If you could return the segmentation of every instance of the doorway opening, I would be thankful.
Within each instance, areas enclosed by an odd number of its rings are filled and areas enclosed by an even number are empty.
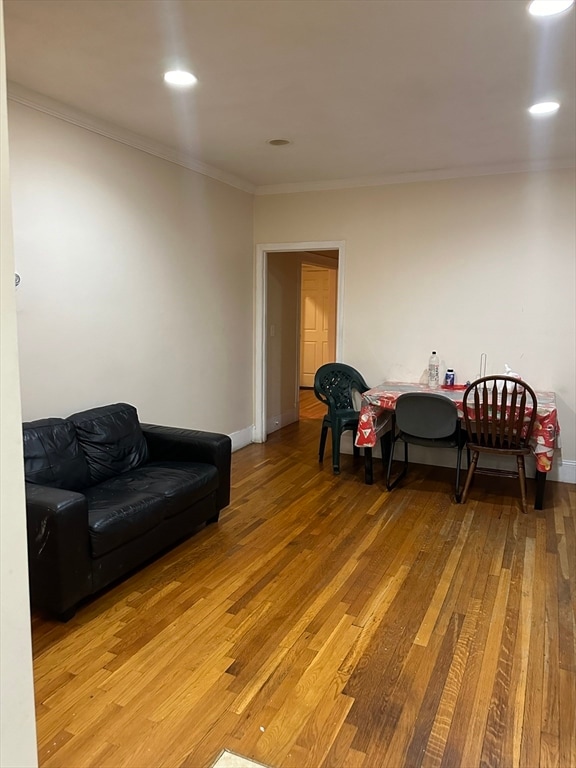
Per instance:
[[[336,359],[336,330],[338,262],[336,251],[325,252],[331,256],[335,252],[334,267],[303,261],[300,270],[300,304],[299,383],[300,389],[313,387],[315,373],[320,366]]]
[[[255,411],[254,442],[264,442],[268,434],[299,419],[300,387],[313,387],[313,373],[322,363],[340,359],[343,333],[342,300],[345,252],[343,241],[315,242],[258,245],[256,256],[255,396]]]

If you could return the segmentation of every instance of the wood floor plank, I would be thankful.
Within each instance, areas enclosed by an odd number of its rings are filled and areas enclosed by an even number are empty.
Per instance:
[[[379,623],[354,670],[344,691],[357,700],[350,714],[350,720],[356,724],[363,722],[371,724],[371,729],[359,729],[353,747],[368,754],[372,731],[378,735],[382,727],[393,728],[398,714],[390,705],[392,696],[406,660],[411,650],[418,630],[435,587],[434,572],[441,572],[442,568],[435,566],[445,561],[446,555],[441,548],[437,548],[430,559],[420,552],[402,583],[402,587],[388,609],[386,627]],[[405,611],[408,594],[410,598],[410,612]]]
[[[559,741],[558,735],[545,733],[542,733],[541,738],[541,748],[539,764],[540,768],[560,768]]]
[[[543,684],[542,722],[541,726],[542,735],[559,737],[559,702],[558,698],[559,682],[559,649],[558,620],[558,594],[556,574],[558,570],[557,555],[546,552],[545,598],[544,675]]]
[[[333,766],[342,766],[342,768],[361,768],[365,763],[366,754],[351,749],[351,745],[354,739],[356,732],[356,728],[345,722],[339,730],[330,749],[321,764],[319,764],[319,768],[333,768]]]
[[[528,672],[529,652],[533,619],[533,606],[532,593],[534,582],[535,540],[531,538],[526,538],[526,545],[522,586],[522,594],[516,641],[515,664],[518,670],[514,692],[515,694],[513,708],[514,715],[512,732],[513,736],[512,755],[513,765],[520,766],[521,753],[524,731],[524,717],[526,700],[530,693],[527,689],[528,681]]]
[[[322,405],[306,390],[301,420],[270,435],[267,443],[248,446],[232,456],[232,501],[219,520],[85,605],[67,625],[34,613],[32,625],[40,768],[209,768],[224,747],[277,768],[520,768],[576,768],[576,488],[561,483],[547,482],[545,510],[521,513],[516,484],[478,480],[465,506],[451,500],[453,470],[411,465],[406,479],[388,494],[378,464],[373,486],[364,485],[364,461],[343,454],[340,475],[333,475],[329,452],[323,465],[317,459]]]
[[[74,735],[68,731],[62,730],[49,740],[45,740],[43,748],[39,749],[38,754],[39,764],[46,765],[53,759],[56,754],[70,739],[74,738]],[[59,755],[54,759],[60,763],[61,761],[61,755]]]
[[[215,717],[211,725],[196,741],[193,747],[177,768],[197,768],[201,766],[211,766],[215,761],[222,750],[222,743],[230,744],[232,738],[231,734],[238,720],[238,716],[227,708],[219,717]],[[176,761],[171,761],[170,765],[176,766]]]
[[[428,646],[431,650],[434,643],[438,645],[438,651],[434,654],[435,662],[429,678],[429,682],[420,698],[420,705],[414,723],[405,759],[406,765],[420,765],[425,755],[430,739],[432,729],[438,710],[442,694],[450,669],[450,663],[457,645],[463,622],[461,615],[453,614],[448,630],[443,636],[435,635]],[[392,760],[393,755],[389,755]]]
[[[540,745],[542,714],[543,675],[544,653],[544,637],[545,621],[537,621],[532,623],[528,656],[527,679],[526,683],[531,694],[525,699],[522,745],[520,755],[520,764],[528,768],[538,763],[540,755]],[[536,520],[536,531],[534,573],[532,591],[532,615],[545,616],[546,537],[544,520],[538,516]]]
[[[478,687],[481,683],[480,676],[494,602],[496,598],[499,580],[495,577],[490,577],[489,572],[492,556],[490,545],[490,536],[481,538],[484,544],[472,590],[469,593],[469,607],[478,601],[478,620],[470,640],[470,646],[460,688],[453,715],[441,765],[447,767],[455,765],[464,765],[464,757],[469,736],[476,713],[474,709]],[[489,529],[493,529],[493,519],[486,519]],[[478,503],[477,510],[483,510],[483,505]]]
[[[407,755],[412,743],[420,738],[417,725],[426,692],[431,685],[435,685],[437,681],[431,682],[432,678],[437,672],[437,664],[444,638],[438,635],[433,635],[426,649],[419,645],[412,643],[394,687],[391,691],[383,713],[367,748],[366,763],[371,766],[375,761],[391,767],[398,761],[398,755]]]
[[[480,613],[481,601],[477,599],[471,599],[469,607],[463,619],[461,629],[454,647],[449,668],[433,722],[431,726],[421,765],[430,768],[441,766],[455,708],[460,694],[464,672],[470,651],[471,643],[476,631]],[[395,749],[394,754],[399,753]]]
[[[574,675],[566,671],[561,669],[559,673],[559,707],[560,711],[559,726],[559,765],[563,768],[566,766],[573,768],[576,766],[576,718],[573,716],[576,711],[576,687],[574,684]]]
[[[507,738],[512,707],[510,693],[513,689],[513,667],[516,635],[518,624],[522,587],[522,573],[519,567],[519,557],[510,559],[511,568],[502,568],[501,572],[510,573],[510,583],[506,605],[500,647],[498,654],[496,673],[490,702],[482,751],[482,765],[505,765],[511,762],[512,750]]]
[[[302,751],[302,760],[298,764],[305,768],[316,768],[321,765],[332,746],[337,735],[345,721],[348,713],[354,702],[351,698],[339,694],[335,700],[325,695],[321,700],[320,704],[315,710],[298,737],[296,744]],[[294,745],[288,754],[294,759]]]
[[[451,551],[425,616],[420,626],[414,642],[425,647],[429,641],[452,581],[465,544],[473,517],[474,511],[470,508],[459,531],[458,539]]]
[[[270,760],[273,764],[281,763],[317,708],[326,696],[336,701],[341,695],[345,684],[345,676],[338,676],[338,669],[346,650],[358,634],[360,628],[353,626],[352,617],[344,616],[331,634],[330,639],[305,670],[289,700],[285,700],[259,741],[256,753],[261,760]]]
[[[473,719],[465,746],[463,757],[465,763],[476,765],[480,763],[488,716],[493,698],[492,694],[495,682],[503,633],[507,604],[510,586],[510,571],[503,568],[498,579],[498,589],[490,618],[490,626],[486,641],[480,673],[480,677],[475,696],[473,708]]]

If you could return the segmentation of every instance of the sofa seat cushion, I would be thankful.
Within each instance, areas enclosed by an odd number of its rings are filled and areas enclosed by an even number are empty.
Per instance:
[[[135,493],[152,494],[159,497],[162,502],[163,517],[167,518],[175,516],[216,490],[219,482],[218,472],[215,466],[196,462],[152,462],[107,481],[102,486],[112,489],[129,489]]]
[[[141,536],[161,523],[164,516],[163,499],[157,494],[139,492],[127,486],[123,488],[119,483],[111,488],[107,482],[84,490],[88,505],[88,526],[93,558],[99,557]]]

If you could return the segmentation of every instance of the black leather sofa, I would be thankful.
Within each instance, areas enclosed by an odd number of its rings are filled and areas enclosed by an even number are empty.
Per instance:
[[[79,603],[191,534],[205,523],[217,522],[220,511],[230,503],[231,440],[227,435],[139,423],[136,407],[120,403],[77,413],[65,419],[53,418],[24,423],[23,429],[30,586],[32,604],[65,622],[73,616]]]

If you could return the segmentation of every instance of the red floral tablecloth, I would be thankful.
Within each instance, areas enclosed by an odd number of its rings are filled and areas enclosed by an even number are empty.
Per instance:
[[[456,404],[460,418],[463,418],[463,399],[465,387],[430,390],[427,385],[392,382],[386,382],[363,393],[356,442],[357,447],[374,447],[384,432],[388,429],[392,411],[399,396],[405,392],[432,391],[443,394]],[[555,392],[536,392],[537,400],[537,411],[531,443],[536,462],[536,469],[541,472],[549,472],[552,466],[556,441],[559,430],[555,397]]]

